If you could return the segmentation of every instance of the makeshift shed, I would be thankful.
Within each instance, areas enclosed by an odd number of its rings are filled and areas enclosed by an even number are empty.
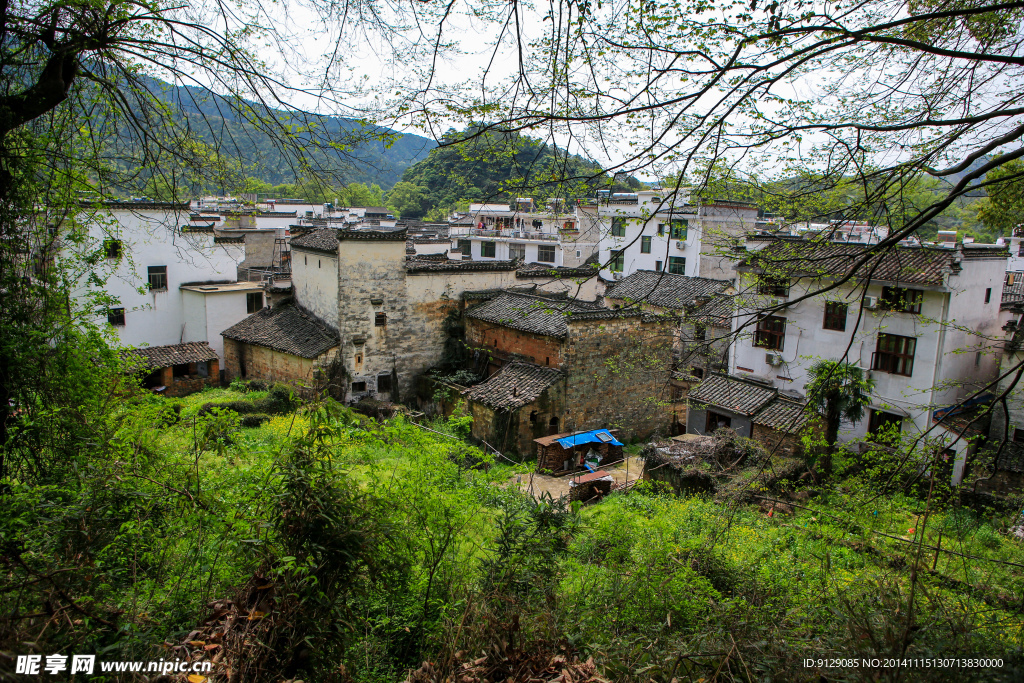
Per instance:
[[[584,462],[591,460],[598,466],[608,464],[623,459],[623,444],[614,437],[612,430],[598,429],[589,431],[560,434],[534,439],[537,446],[538,469],[558,472],[573,471],[583,466]]]
[[[572,480],[570,483],[569,499],[585,501],[610,493],[614,480],[612,476],[606,472],[598,471],[586,474]]]

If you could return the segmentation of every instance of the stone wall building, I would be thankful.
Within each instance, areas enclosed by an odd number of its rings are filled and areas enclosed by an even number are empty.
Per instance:
[[[635,310],[617,311],[570,299],[558,299],[503,291],[465,311],[465,343],[487,365],[491,378],[466,392],[473,412],[483,418],[473,432],[479,439],[495,432],[489,425],[496,423],[519,435],[517,446],[521,454],[530,453],[531,441],[541,435],[604,428],[620,428],[625,438],[642,438],[669,429],[671,411],[670,392],[671,350],[675,320]],[[518,378],[529,367],[531,376],[543,374],[551,383],[543,388],[531,384],[530,404],[541,402],[545,410],[525,410],[510,400],[497,401],[493,396],[507,396],[510,383],[518,389]],[[554,380],[556,369],[562,379]],[[484,407],[495,414],[485,415]]]
[[[271,308],[265,308],[224,331],[225,375],[228,381],[235,378],[257,378],[266,380],[291,382],[308,391],[324,388],[330,383],[338,381],[339,371],[335,364],[339,342],[338,334],[321,320],[293,302],[288,302]]]

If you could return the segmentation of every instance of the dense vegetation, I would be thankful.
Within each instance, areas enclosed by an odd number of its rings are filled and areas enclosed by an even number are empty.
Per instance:
[[[56,460],[47,448],[36,453],[49,469],[18,468],[11,480],[0,535],[4,550],[2,651],[97,652],[101,659],[209,658],[217,662],[213,680],[222,680],[230,668],[236,680],[395,681],[416,670],[413,680],[441,680],[459,670],[471,680],[527,679],[525,672],[570,666],[580,680],[698,680],[773,680],[861,679],[857,671],[804,668],[803,658],[984,656],[1003,658],[1001,669],[902,671],[904,680],[1018,680],[1024,670],[1022,610],[1024,547],[1003,535],[1009,516],[974,511],[911,485],[894,494],[877,495],[892,462],[837,457],[837,484],[825,493],[761,476],[766,467],[787,465],[752,450],[749,465],[716,495],[675,496],[661,484],[644,484],[588,507],[523,494],[513,482],[529,479],[528,468],[482,452],[464,441],[469,421],[458,413],[423,430],[400,415],[380,424],[329,401],[299,402],[284,385],[238,384],[176,400],[125,391],[123,380],[110,373],[106,403],[88,416],[94,438]],[[762,499],[781,496],[803,503],[768,508]]]
[[[538,139],[519,134],[474,133],[477,129],[471,128],[461,132],[450,131],[442,138],[440,146],[430,151],[426,158],[407,168],[389,198],[403,216],[418,218],[429,215],[435,218],[443,218],[450,210],[470,202],[506,203],[518,197],[532,197],[540,202],[551,197],[568,198],[593,195],[598,188],[624,190],[635,189],[641,185],[634,179],[612,179],[597,165]]]

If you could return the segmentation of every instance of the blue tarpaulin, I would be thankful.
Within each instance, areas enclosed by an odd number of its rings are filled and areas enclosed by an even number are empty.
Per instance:
[[[578,445],[590,443],[609,443],[616,446],[623,446],[623,444],[615,439],[606,428],[587,432],[582,432],[556,440],[562,448],[571,448]],[[603,439],[598,435],[604,435]]]

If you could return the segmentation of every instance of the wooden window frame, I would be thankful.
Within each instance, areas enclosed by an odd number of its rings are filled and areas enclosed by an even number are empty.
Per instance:
[[[876,350],[872,355],[872,370],[908,377],[912,376],[916,349],[916,338],[884,333],[879,333],[877,342]]]
[[[108,309],[107,318],[108,324],[117,327],[126,327],[126,319],[125,310],[122,306],[118,308],[114,308]]]
[[[248,292],[246,295],[246,301],[247,313],[250,314],[256,313],[264,307],[263,292]],[[258,300],[258,306],[254,305]]]
[[[686,263],[686,257],[669,256],[667,273],[674,274],[685,275]],[[678,266],[678,270],[675,268]]]
[[[758,278],[757,287],[757,294],[762,295],[781,297],[789,297],[790,282],[788,277],[779,277],[763,274]]]
[[[374,323],[375,327],[387,327],[387,316],[386,312],[376,312],[375,314]]]
[[[879,300],[880,306],[886,310],[893,312],[901,312],[913,314],[920,314],[922,306],[924,290],[896,287],[884,286],[882,290],[882,295]]]
[[[123,256],[123,245],[122,241],[118,239],[109,238],[103,240],[103,247],[105,259],[118,260]]]
[[[848,306],[845,302],[831,301],[826,301],[825,305],[823,325],[823,329],[835,331],[845,332],[848,315]]]
[[[875,409],[871,409],[869,413],[868,435],[874,437],[880,428],[890,424],[899,424],[902,432],[902,426],[905,419],[904,416],[882,410]]]
[[[376,382],[377,386],[377,392],[382,393],[390,393],[392,390],[392,375],[389,373],[382,373],[377,376]]]
[[[167,265],[161,266],[151,266],[147,267],[148,286],[150,291],[166,291],[168,288]]]
[[[538,252],[537,261],[543,263],[549,263],[554,264],[556,260],[556,249],[555,245],[538,245]],[[546,259],[542,256],[542,252],[546,250],[550,250],[550,259]]]
[[[784,343],[787,319],[780,316],[765,315],[758,320],[754,338],[754,346],[758,348],[763,348],[767,350],[780,351],[784,350]]]

